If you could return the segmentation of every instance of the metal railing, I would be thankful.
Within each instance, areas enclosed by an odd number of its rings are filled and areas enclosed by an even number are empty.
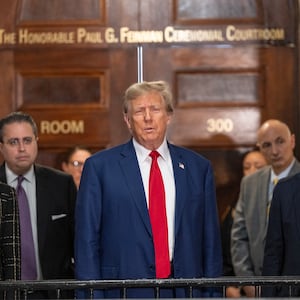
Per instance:
[[[195,289],[212,287],[222,289],[222,297],[226,298],[226,287],[231,286],[255,286],[255,297],[260,297],[261,286],[281,286],[288,287],[290,292],[289,296],[292,296],[292,289],[295,287],[300,287],[300,276],[257,276],[255,277],[228,277],[210,278],[188,279],[150,279],[128,280],[92,280],[88,281],[66,280],[23,281],[0,281],[0,292],[6,291],[7,292],[17,291],[23,294],[23,299],[27,299],[27,295],[33,292],[40,291],[50,291],[54,292],[56,296],[52,299],[62,299],[62,291],[74,291],[80,289],[85,289],[90,291],[90,299],[94,299],[94,290],[121,289],[122,298],[127,298],[127,290],[134,288],[153,288],[155,291],[155,298],[159,298],[160,289],[165,288],[184,288],[189,290],[189,298],[193,298],[193,290]]]

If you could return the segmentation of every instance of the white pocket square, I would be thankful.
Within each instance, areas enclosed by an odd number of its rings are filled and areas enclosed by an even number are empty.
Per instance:
[[[57,215],[53,215],[51,216],[52,220],[52,221],[56,221],[55,220],[63,218],[67,216],[67,214],[61,214]]]

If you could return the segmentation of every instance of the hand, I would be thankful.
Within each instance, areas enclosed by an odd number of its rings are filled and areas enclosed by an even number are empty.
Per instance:
[[[240,288],[232,286],[230,286],[226,288],[226,297],[229,298],[239,298],[241,297]]]
[[[243,289],[247,297],[251,298],[255,298],[255,287],[253,286],[244,286]]]

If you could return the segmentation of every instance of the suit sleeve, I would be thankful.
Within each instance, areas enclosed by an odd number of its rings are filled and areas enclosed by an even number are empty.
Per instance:
[[[277,276],[281,275],[283,254],[284,248],[283,250],[284,241],[282,225],[281,206],[281,196],[279,192],[280,183],[274,191],[269,217],[269,221],[267,233],[266,240],[264,255],[263,269],[262,274],[264,276]],[[262,295],[265,297],[274,297],[276,293],[276,288],[264,287],[262,290]]]
[[[100,250],[100,240],[101,208],[101,188],[95,167],[88,159],[85,164],[81,179],[80,187],[77,196],[75,212],[75,276],[77,280],[97,280],[101,279]],[[84,297],[88,297],[87,291],[78,291],[77,296],[79,298]],[[99,298],[103,298],[99,290],[96,295],[94,292],[94,297]]]
[[[221,242],[219,221],[218,218],[216,201],[215,190],[212,168],[209,166],[206,176],[205,188],[206,190],[205,217],[205,221],[204,223],[206,227],[204,237],[204,257],[205,255],[204,264],[204,271],[205,277],[211,278],[218,277],[222,275],[222,266],[223,268],[222,257]],[[207,288],[203,295],[205,297],[221,297],[222,294],[220,289],[216,288]]]
[[[238,276],[254,276],[254,269],[251,258],[250,251],[249,238],[246,225],[245,216],[245,203],[246,199],[245,194],[245,183],[244,179],[242,179],[240,192],[238,201],[235,210],[234,220],[233,222],[231,234],[231,249],[232,261],[235,273]]]
[[[17,202],[16,195],[14,189],[10,188],[8,191],[7,199],[1,199],[2,205],[1,238],[3,266],[3,274],[4,280],[20,280],[20,240],[19,219],[19,215]]]

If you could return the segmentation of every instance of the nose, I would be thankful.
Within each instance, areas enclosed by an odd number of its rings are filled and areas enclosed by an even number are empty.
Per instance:
[[[145,110],[144,119],[147,120],[151,119],[151,113],[150,109],[147,109]]]
[[[276,143],[272,143],[271,148],[272,155],[273,154],[277,154],[278,152],[278,148]]]
[[[24,146],[24,142],[21,140],[20,139],[18,143],[19,151],[24,151],[25,147]]]

